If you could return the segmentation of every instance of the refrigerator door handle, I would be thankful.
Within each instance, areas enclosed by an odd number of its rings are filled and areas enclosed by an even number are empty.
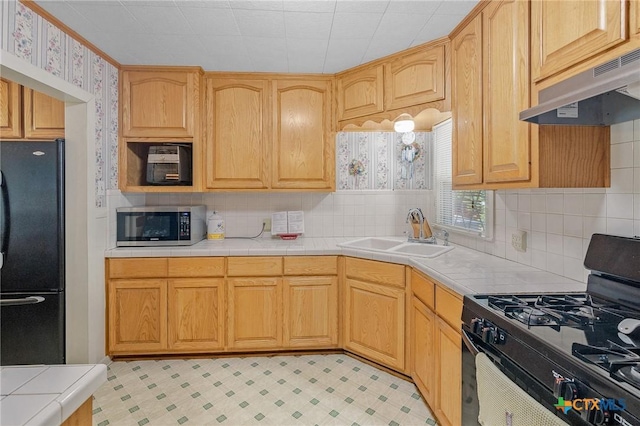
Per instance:
[[[37,304],[45,301],[45,298],[40,296],[30,296],[25,298],[13,299],[0,299],[0,306],[13,306],[26,305]]]
[[[0,244],[0,269],[2,268],[4,261],[4,257],[7,250],[9,241],[10,225],[9,196],[8,190],[2,171],[0,171],[0,184],[2,203],[1,207],[2,219],[2,227],[0,231],[1,232],[2,240]]]

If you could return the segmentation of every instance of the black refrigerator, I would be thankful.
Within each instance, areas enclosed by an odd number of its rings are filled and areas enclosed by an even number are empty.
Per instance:
[[[65,364],[65,292],[64,195],[64,139],[42,142],[0,141],[0,176],[1,180],[0,229],[1,248],[0,266],[0,365],[39,364]]]

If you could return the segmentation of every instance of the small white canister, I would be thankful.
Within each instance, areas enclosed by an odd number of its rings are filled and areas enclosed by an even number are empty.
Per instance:
[[[225,226],[224,219],[215,211],[214,211],[208,215],[207,226],[207,240],[221,240],[225,238]]]

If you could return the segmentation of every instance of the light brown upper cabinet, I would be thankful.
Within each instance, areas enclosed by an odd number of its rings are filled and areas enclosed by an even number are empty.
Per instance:
[[[22,138],[21,113],[21,88],[19,84],[4,79],[0,79],[0,137],[4,139],[18,138]]]
[[[335,186],[335,150],[332,135],[332,91],[331,80],[274,80],[273,85],[273,111],[274,115],[273,132],[272,188],[281,189],[333,190]]]
[[[454,187],[530,180],[530,125],[518,120],[518,113],[529,106],[528,39],[529,5],[521,0],[520,1],[492,2],[461,31],[452,41],[452,101],[453,127],[452,162]]]
[[[385,105],[387,109],[397,109],[444,99],[445,95],[445,75],[444,46],[442,45],[398,57],[385,64]]]
[[[536,81],[548,77],[584,60],[588,59],[603,51],[623,42],[627,38],[625,21],[626,5],[626,0],[603,0],[581,1],[572,0],[570,1],[532,1],[531,6],[531,21],[532,25],[531,44],[532,51],[531,62],[532,79]],[[631,32],[635,31],[632,26]]]
[[[380,64],[376,66],[360,68],[355,70],[341,75],[336,79],[337,85],[337,94],[338,114],[339,120],[354,118],[377,113],[384,111],[383,99],[384,91],[384,65]]]
[[[452,117],[454,125],[452,127],[452,165],[453,181],[454,185],[471,184],[481,184],[483,180],[482,171],[483,162],[482,89],[482,16],[478,14],[452,41],[451,47],[452,55],[451,61],[452,71]]]
[[[452,114],[453,118],[452,151],[453,189],[486,189],[544,187],[604,187],[609,185],[609,133],[607,128],[578,126],[538,126],[519,121],[519,112],[536,103],[537,90],[531,84],[529,72],[529,21],[530,3],[523,1],[488,1],[483,10],[454,35],[452,42]]]
[[[270,124],[269,82],[265,80],[205,77],[206,102],[204,119],[206,132],[205,159],[206,189],[246,189],[250,188],[264,189],[269,187],[270,154],[271,154],[269,134]]]
[[[430,104],[437,102],[432,107],[445,111],[449,110],[448,104],[444,101],[447,97],[447,85],[446,58],[449,40],[441,39],[428,44],[410,49],[337,74],[336,77],[337,119],[342,124],[361,124],[368,119],[379,122],[385,119],[391,121],[404,111],[416,115]]]
[[[284,75],[236,74],[209,73],[205,76],[206,100],[205,125],[206,133],[204,169],[206,189],[217,190],[307,190],[332,191],[335,187],[335,152],[333,136],[332,98],[332,85],[331,78],[310,79],[306,78],[288,78]]]
[[[39,92],[23,87],[18,84],[4,79],[0,79],[0,137],[4,139],[46,139],[65,138],[64,119],[65,103]]]
[[[43,139],[64,138],[65,134],[65,116],[64,114],[65,106],[64,102],[25,87],[23,91],[24,121],[24,137],[28,139]]]
[[[483,78],[483,112],[484,116],[483,139],[483,171],[484,181],[488,183],[526,181],[530,180],[530,124],[518,120],[519,112],[529,107],[530,103],[529,82],[529,52],[528,48],[529,26],[529,5],[522,1],[493,2],[483,10],[483,69],[485,70]]]
[[[199,89],[200,71],[193,69],[179,69],[148,67],[132,67],[124,69],[121,73],[121,115],[122,137],[197,137],[197,126],[199,126]]]

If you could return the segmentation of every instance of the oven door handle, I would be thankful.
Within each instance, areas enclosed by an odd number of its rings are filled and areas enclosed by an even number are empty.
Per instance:
[[[462,340],[464,344],[473,356],[475,357],[478,353],[483,352],[479,347],[475,345],[465,330],[462,330]]]

